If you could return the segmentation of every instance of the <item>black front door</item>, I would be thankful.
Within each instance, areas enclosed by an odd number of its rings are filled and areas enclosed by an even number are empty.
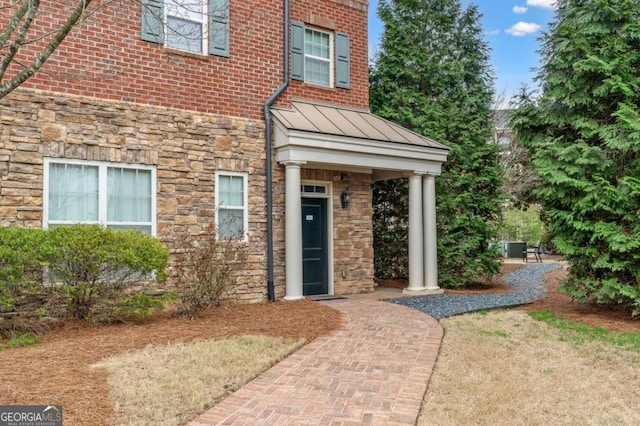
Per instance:
[[[309,295],[328,294],[328,254],[327,245],[327,200],[314,198],[302,198],[302,236],[303,258],[303,295]]]

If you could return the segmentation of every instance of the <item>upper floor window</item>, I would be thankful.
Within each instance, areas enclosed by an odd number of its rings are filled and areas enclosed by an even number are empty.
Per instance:
[[[326,86],[332,86],[332,63],[331,34],[313,29],[305,28],[305,35],[304,51],[305,59],[305,72],[304,81]]]
[[[162,44],[167,47],[193,53],[202,54],[209,54],[229,57],[229,0],[142,0],[141,38],[146,41]]]
[[[248,198],[247,175],[243,173],[223,172],[216,172],[216,223],[218,231],[218,237],[224,239],[235,239],[246,241],[248,234]]]
[[[292,25],[292,71],[291,75],[293,79],[299,80],[328,87],[334,87],[334,68],[335,70],[335,87],[344,88],[350,88],[350,57],[349,36],[341,33],[332,33],[305,26],[303,23],[294,21]]]
[[[84,161],[49,159],[45,159],[44,178],[44,198],[43,202],[44,218],[44,227],[81,223],[88,224],[97,224],[116,229],[135,229],[155,235],[156,227],[155,216],[155,185],[156,175],[154,167]]]
[[[166,0],[166,34],[165,45],[169,47],[201,54],[207,51],[207,37],[205,37],[207,30],[207,3],[201,0]]]

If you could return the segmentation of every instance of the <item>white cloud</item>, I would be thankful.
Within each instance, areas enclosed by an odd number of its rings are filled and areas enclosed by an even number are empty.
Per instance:
[[[514,36],[523,36],[535,33],[541,29],[541,25],[534,23],[529,23],[520,21],[507,30],[505,32]]]
[[[513,8],[513,12],[517,14],[522,14],[526,13],[528,9],[527,7],[519,6],[514,6]]]
[[[556,8],[557,4],[557,0],[527,0],[527,5],[530,6],[552,9]]]
[[[487,35],[492,36],[499,35],[501,31],[500,29],[493,29],[495,30],[491,30],[487,31]]]

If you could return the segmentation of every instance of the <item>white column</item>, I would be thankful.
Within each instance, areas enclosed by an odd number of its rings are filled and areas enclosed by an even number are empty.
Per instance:
[[[427,290],[431,292],[439,290],[438,282],[437,261],[436,201],[435,180],[435,176],[431,175],[425,175],[423,182],[423,208],[424,220],[423,224],[424,236],[424,284]]]
[[[406,290],[408,292],[425,291],[423,276],[424,267],[423,266],[423,226],[422,211],[423,207],[422,196],[422,176],[419,174],[414,174],[409,177],[409,233],[408,237],[409,243],[408,252],[409,284]]]
[[[285,274],[285,295],[284,300],[298,300],[303,298],[303,278],[302,255],[302,231],[301,192],[300,188],[301,182],[301,177],[300,173],[301,163],[295,162],[288,162],[284,164],[286,169],[285,180],[285,263],[286,267]]]

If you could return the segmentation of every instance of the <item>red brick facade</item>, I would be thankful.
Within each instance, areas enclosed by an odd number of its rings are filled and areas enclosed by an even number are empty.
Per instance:
[[[283,82],[283,2],[270,0],[230,0],[230,53],[229,58],[211,55],[197,55],[165,48],[159,44],[142,41],[140,35],[141,7],[138,1],[109,2],[104,7],[99,0],[95,0],[92,7],[102,7],[99,11],[72,32],[36,75],[26,82],[22,87],[74,95],[78,95],[254,119],[262,117],[262,105]],[[306,0],[291,2],[291,19],[322,29],[349,34],[351,51],[351,89],[326,88],[294,81],[279,102],[284,103],[293,96],[363,108],[368,108],[367,17],[367,4],[365,0]],[[38,22],[45,27],[51,27],[52,15],[63,15],[67,0],[43,0],[43,12]],[[0,11],[0,22],[7,21],[6,12]]]

